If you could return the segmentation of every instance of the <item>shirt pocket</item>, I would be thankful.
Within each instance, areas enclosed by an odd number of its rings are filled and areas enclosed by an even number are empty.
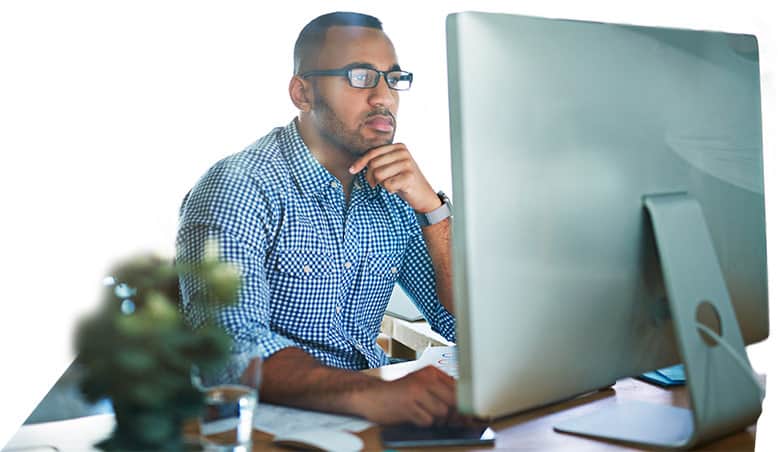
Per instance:
[[[308,222],[299,219],[284,225],[280,234],[278,242],[279,244],[278,249],[284,252],[296,251],[301,253],[310,252],[317,252],[326,253],[328,248],[327,246],[326,233],[320,235],[320,231]]]
[[[299,343],[325,344],[331,328],[339,294],[334,262],[331,255],[323,252],[315,251],[287,250],[277,253],[269,276],[271,323],[274,330]]]
[[[279,273],[289,276],[301,279],[318,279],[330,276],[334,273],[334,262],[331,256],[327,253],[316,251],[294,251],[285,251],[278,253],[275,268]]]
[[[367,261],[367,270],[369,275],[376,278],[393,283],[396,281],[399,274],[402,261],[402,254],[385,255],[368,255],[366,259]]]

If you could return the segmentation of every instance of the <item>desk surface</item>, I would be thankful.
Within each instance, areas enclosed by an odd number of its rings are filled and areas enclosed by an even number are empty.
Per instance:
[[[495,448],[522,451],[543,451],[564,450],[587,451],[618,450],[636,450],[635,448],[616,443],[611,443],[555,432],[553,426],[563,420],[580,416],[617,401],[633,400],[684,407],[688,407],[688,394],[685,387],[677,387],[673,389],[663,389],[635,379],[629,378],[618,381],[612,388],[583,396],[561,403],[501,419],[491,424],[497,434]],[[754,450],[756,425],[752,425],[747,430],[708,444],[703,447],[706,451]],[[399,378],[412,370],[412,363],[404,363],[367,371],[367,373],[388,380]],[[382,450],[378,426],[364,431],[360,435],[365,442],[366,450]],[[468,450],[468,448],[457,448],[457,450]]]
[[[577,436],[558,433],[553,430],[553,424],[566,419],[579,416],[620,400],[634,400],[688,407],[686,388],[664,389],[633,379],[621,380],[612,388],[583,396],[572,400],[502,419],[491,424],[497,435],[495,448],[522,451],[548,451],[561,450],[570,451],[637,450],[617,443],[608,443]],[[55,431],[61,424],[78,422],[78,439],[93,443],[110,432],[111,416],[102,415],[75,420],[28,426],[24,428],[45,428]],[[703,446],[706,451],[754,450],[756,426],[752,425],[749,429]],[[399,378],[418,367],[412,361],[370,370],[365,373],[388,380]],[[380,441],[380,427],[373,427],[358,434],[365,443],[365,450],[374,451],[384,450]],[[288,450],[273,447],[270,442],[272,435],[255,430],[253,435],[254,441],[254,450]],[[470,450],[466,447],[460,447],[453,450]],[[492,448],[481,448],[478,450],[489,450]],[[438,450],[427,448],[423,450]]]

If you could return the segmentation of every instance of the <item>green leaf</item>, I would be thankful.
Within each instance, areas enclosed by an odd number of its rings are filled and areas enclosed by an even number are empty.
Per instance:
[[[152,354],[144,350],[132,348],[117,352],[116,356],[116,360],[122,371],[123,371],[133,374],[141,374],[145,372],[149,372],[154,370],[157,364],[156,360]]]
[[[129,337],[140,337],[146,334],[150,330],[153,325],[146,322],[144,318],[137,314],[135,315],[122,315],[116,319],[116,325],[118,332]]]
[[[133,387],[129,389],[128,399],[138,405],[151,408],[163,406],[166,402],[165,396],[166,390],[153,380],[151,381],[147,381],[139,382]]]

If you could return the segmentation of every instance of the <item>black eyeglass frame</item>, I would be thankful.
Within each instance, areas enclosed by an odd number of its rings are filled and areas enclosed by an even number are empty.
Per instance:
[[[376,87],[382,78],[384,79],[390,89],[398,91],[408,91],[412,85],[413,78],[413,74],[410,72],[397,69],[397,70],[382,71],[369,67],[364,67],[358,66],[356,67],[347,67],[338,69],[322,70],[317,70],[309,71],[300,75],[304,79],[314,76],[341,76],[345,77],[351,87],[359,89],[371,89]],[[365,70],[369,70],[378,74],[379,76],[375,78],[375,83],[371,86],[355,86],[352,82],[351,75],[351,71],[356,69]],[[400,89],[394,87],[393,88],[388,79],[388,75],[391,73],[401,73],[402,77],[406,77],[409,84],[408,88]]]

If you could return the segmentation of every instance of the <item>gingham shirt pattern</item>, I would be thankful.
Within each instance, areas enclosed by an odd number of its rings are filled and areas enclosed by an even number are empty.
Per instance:
[[[421,231],[411,207],[400,198],[378,186],[372,189],[366,181],[364,169],[355,179],[348,207],[341,183],[313,157],[299,135],[293,120],[288,126],[275,129],[243,151],[223,159],[211,168],[187,195],[182,203],[177,241],[177,260],[191,262],[201,258],[205,241],[210,238],[218,239],[221,259],[238,265],[243,276],[238,304],[219,310],[218,318],[239,348],[257,347],[263,359],[289,346],[300,347],[325,365],[351,369],[382,366],[388,363],[386,355],[376,344],[382,318],[395,283],[400,285],[435,330],[449,340],[455,341],[455,319],[437,300],[433,267]],[[195,326],[205,315],[189,300],[202,289],[197,279],[181,277],[182,309]]]

